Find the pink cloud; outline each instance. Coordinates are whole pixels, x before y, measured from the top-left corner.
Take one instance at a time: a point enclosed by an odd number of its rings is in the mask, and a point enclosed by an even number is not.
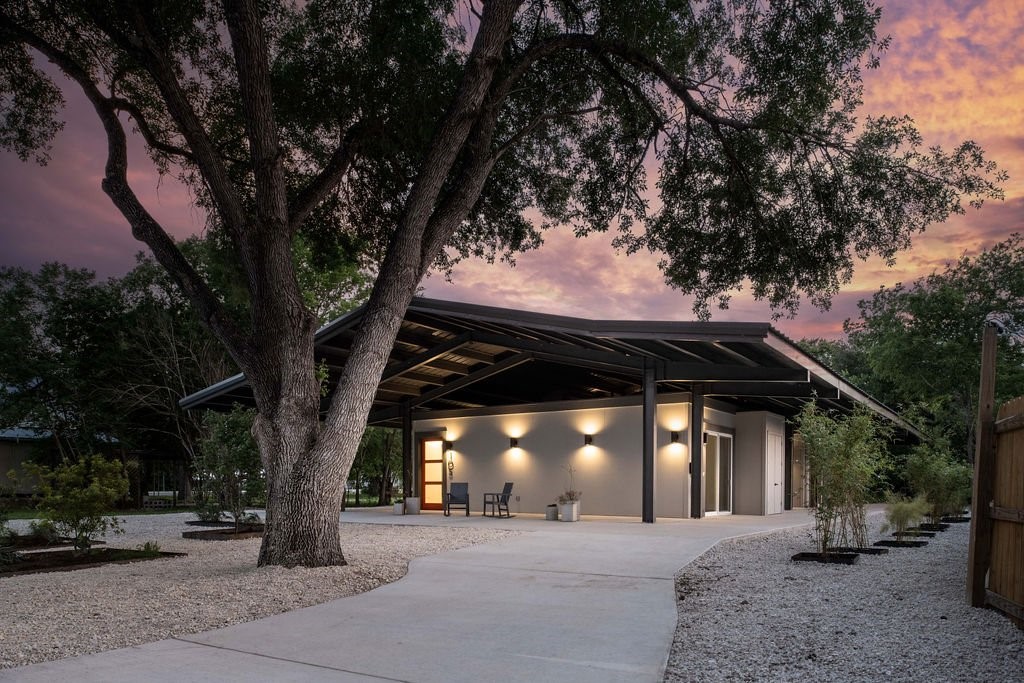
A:
[[[898,257],[892,268],[874,258],[858,267],[854,279],[835,300],[830,311],[818,312],[806,305],[797,318],[776,323],[789,336],[840,336],[843,319],[856,315],[856,301],[884,285],[913,280],[966,253],[973,254],[1024,228],[1024,112],[1019,96],[1024,90],[1024,58],[1019,48],[1024,27],[1024,4],[1016,0],[988,0],[966,3],[955,0],[887,0],[880,32],[893,37],[880,69],[865,75],[865,114],[911,114],[929,143],[948,145],[974,138],[1011,174],[1005,203],[993,202],[914,237],[912,249]],[[68,89],[67,127],[56,141],[52,164],[42,169],[8,155],[0,155],[0,263],[34,268],[44,260],[61,260],[111,275],[126,272],[143,245],[132,238],[127,224],[98,188],[106,149],[95,116],[80,94]],[[577,241],[565,230],[555,230],[540,250],[520,256],[517,268],[472,261],[459,265],[451,286],[435,275],[424,283],[427,295],[593,318],[691,319],[692,299],[666,287],[652,255],[615,255],[605,234]],[[203,214],[193,207],[186,190],[167,178],[160,184],[136,139],[132,148],[131,180],[144,203],[175,237],[182,237],[202,230]],[[770,311],[742,292],[727,312],[713,311],[715,320],[769,320]]]

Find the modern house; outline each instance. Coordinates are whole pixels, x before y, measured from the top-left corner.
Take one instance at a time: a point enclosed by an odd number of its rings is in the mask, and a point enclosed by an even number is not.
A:
[[[380,385],[368,423],[403,429],[406,495],[421,495],[423,509],[440,509],[448,481],[468,481],[473,502],[514,481],[513,512],[542,512],[567,486],[570,466],[585,514],[638,516],[648,523],[659,517],[696,517],[730,513],[764,515],[807,504],[806,468],[789,419],[809,400],[845,413],[861,403],[911,436],[917,433],[893,411],[854,387],[767,323],[600,321],[418,298],[409,307]],[[323,327],[316,335],[316,358],[327,362],[334,384],[364,313],[361,307]],[[253,402],[244,375],[236,375],[181,400],[183,407],[223,409]]]

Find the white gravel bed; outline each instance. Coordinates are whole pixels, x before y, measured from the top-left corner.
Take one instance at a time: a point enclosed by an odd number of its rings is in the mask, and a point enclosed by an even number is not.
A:
[[[794,553],[814,550],[811,530],[803,528],[721,543],[680,572],[676,580],[678,623],[665,676],[665,681],[872,681],[970,681],[1001,682],[1024,681],[1024,632],[995,611],[968,607],[965,600],[969,524],[953,524],[921,548],[894,548],[886,555],[861,555],[858,564],[850,566],[789,561]],[[872,517],[873,540],[880,537],[881,516]]]
[[[206,541],[181,539],[181,532],[192,528],[183,523],[195,517],[191,513],[125,516],[125,535],[106,537],[109,546],[132,548],[148,541],[157,541],[162,551],[185,552],[188,556],[62,572],[0,578],[0,669],[129,646],[244,622],[370,590],[404,576],[411,558],[448,551],[517,534],[502,530],[345,523],[341,524],[342,546],[349,566],[311,569],[256,568],[260,540]]]

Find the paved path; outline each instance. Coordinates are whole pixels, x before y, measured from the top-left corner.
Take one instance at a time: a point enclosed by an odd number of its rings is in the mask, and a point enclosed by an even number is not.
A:
[[[698,520],[668,520],[650,526],[625,518],[587,518],[575,524],[548,522],[524,514],[510,520],[428,514],[397,519],[378,510],[345,512],[342,520],[357,522],[496,526],[530,532],[499,541],[412,560],[407,577],[373,591],[223,629],[108,652],[0,671],[1,681],[321,681],[588,681],[661,681],[676,622],[673,575],[721,539],[810,523],[807,510],[766,517],[728,516]]]

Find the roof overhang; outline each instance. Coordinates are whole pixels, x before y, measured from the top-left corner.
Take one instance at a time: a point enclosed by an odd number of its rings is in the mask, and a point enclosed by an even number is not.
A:
[[[740,410],[768,410],[788,416],[796,413],[809,399],[847,413],[860,403],[919,439],[921,433],[892,410],[838,375],[767,323],[593,320],[415,297],[408,308],[376,393],[370,424],[397,424],[402,408],[422,412],[483,409],[559,401],[638,395],[644,368],[654,367],[660,393],[698,391],[732,403]],[[329,367],[328,394],[321,408],[326,409],[365,310],[362,306],[322,327],[315,335],[315,358]],[[182,399],[182,408],[228,409],[234,404],[252,405],[253,399],[245,377],[240,373]]]

